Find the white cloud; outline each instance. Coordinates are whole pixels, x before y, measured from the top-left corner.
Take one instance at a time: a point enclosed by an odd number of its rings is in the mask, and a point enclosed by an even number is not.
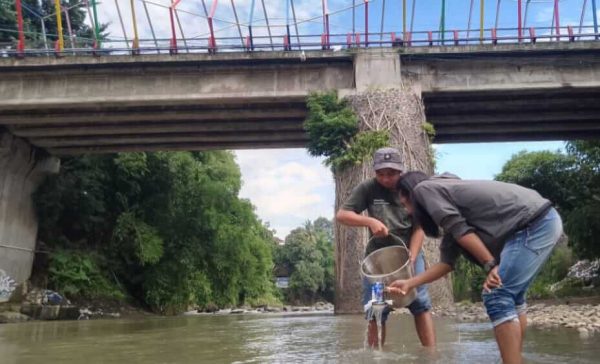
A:
[[[322,166],[322,159],[310,157],[304,149],[284,149],[280,150],[254,150],[236,151],[237,158],[243,177],[243,185],[240,196],[251,200],[257,209],[257,213],[262,220],[269,222],[272,228],[276,229],[278,237],[283,238],[294,228],[300,226],[307,220],[313,220],[321,216],[332,219],[334,211],[334,185],[332,175],[328,168]]]

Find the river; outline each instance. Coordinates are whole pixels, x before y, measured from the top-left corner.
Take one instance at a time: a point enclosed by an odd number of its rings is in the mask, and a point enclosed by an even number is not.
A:
[[[213,315],[145,318],[136,320],[122,319],[111,320],[34,322],[0,325],[0,362],[4,364],[137,363],[370,363],[499,363],[499,355],[489,323],[459,323],[441,318],[435,319],[438,342],[437,350],[429,351],[419,346],[410,316],[392,316],[388,324],[388,340],[382,352],[363,349],[365,323],[361,316],[308,315],[287,317],[263,314],[250,315]],[[560,329],[545,331],[532,329],[527,332],[524,354],[527,363],[598,363],[600,356],[600,337],[580,338],[576,330]]]

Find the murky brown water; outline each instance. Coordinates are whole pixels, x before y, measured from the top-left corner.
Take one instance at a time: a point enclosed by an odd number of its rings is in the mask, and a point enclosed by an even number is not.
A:
[[[248,363],[373,363],[403,362],[407,363],[499,363],[499,355],[489,324],[457,324],[451,321],[435,318],[439,345],[435,351],[429,352],[419,346],[410,316],[392,316],[388,324],[388,338],[383,352],[363,350],[365,323],[361,316],[299,316],[289,317],[258,315],[228,315],[157,318],[138,320],[110,320],[59,322],[36,322],[0,325],[0,363],[7,364],[20,363],[35,364],[62,363]],[[550,331],[529,330],[524,350],[527,363],[600,363],[600,336],[581,339],[575,330],[562,329]]]

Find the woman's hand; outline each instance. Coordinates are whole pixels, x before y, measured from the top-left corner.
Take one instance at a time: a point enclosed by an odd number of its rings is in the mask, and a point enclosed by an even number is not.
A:
[[[492,289],[497,288],[502,286],[502,282],[500,277],[498,273],[498,266],[496,266],[490,270],[483,285],[483,288],[485,292],[490,292]]]
[[[406,295],[409,290],[413,288],[410,284],[409,280],[396,280],[386,287],[385,290],[390,293]]]

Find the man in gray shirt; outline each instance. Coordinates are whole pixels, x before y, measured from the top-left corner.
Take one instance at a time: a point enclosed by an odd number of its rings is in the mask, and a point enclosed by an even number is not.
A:
[[[351,226],[360,226],[369,228],[372,238],[366,248],[366,255],[378,249],[393,245],[402,245],[398,238],[406,242],[411,254],[411,260],[417,274],[425,270],[424,259],[421,250],[425,233],[419,228],[414,228],[410,218],[404,208],[400,203],[398,194],[395,189],[396,184],[400,178],[404,169],[400,152],[393,148],[381,148],[374,153],[374,163],[375,177],[360,184],[356,187],[337,213],[336,218],[339,223]],[[431,313],[431,304],[426,285],[417,286],[417,299],[407,307],[414,316],[416,329],[422,345],[427,346],[435,346],[435,335]],[[371,347],[377,346],[378,335],[376,323],[372,320],[371,313],[367,311],[368,327],[368,342]],[[371,286],[365,279],[363,283],[363,304],[367,304],[371,298]],[[382,339],[382,345],[385,340],[385,321],[390,311],[388,308],[383,314]],[[360,214],[366,210],[369,216]]]

